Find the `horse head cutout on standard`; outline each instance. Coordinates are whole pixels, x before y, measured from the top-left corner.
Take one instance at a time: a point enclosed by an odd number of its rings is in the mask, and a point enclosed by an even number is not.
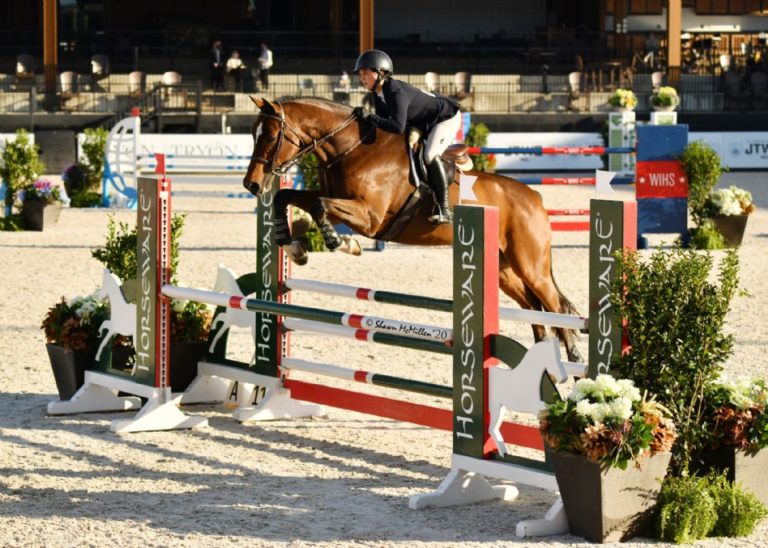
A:
[[[99,334],[105,334],[94,358],[98,361],[103,350],[115,334],[135,338],[136,330],[136,305],[127,301],[121,289],[121,282],[119,278],[108,270],[104,268],[103,273],[102,285],[97,292],[97,297],[102,300],[108,297],[110,306],[110,318],[102,323],[99,328]],[[131,374],[135,373],[136,365],[135,363]]]
[[[309,213],[322,233],[327,246],[332,250],[341,244],[332,224],[343,223],[365,237],[414,245],[451,245],[454,229],[450,224],[434,225],[427,220],[432,210],[431,199],[410,204],[415,189],[411,179],[410,159],[405,137],[377,129],[355,118],[350,107],[318,98],[300,98],[283,101],[253,100],[261,112],[253,126],[254,150],[243,184],[255,195],[308,154],[313,153],[318,157],[321,190],[280,189],[274,201],[275,234],[279,245],[293,247],[286,210],[291,204]],[[478,171],[471,171],[466,174],[476,178],[472,189],[479,203],[499,207],[499,287],[523,308],[567,314],[577,311],[558,288],[552,274],[551,251],[551,229],[547,212],[538,193],[514,179]],[[574,342],[574,331],[557,328],[556,333],[565,346],[570,361],[583,362]],[[547,337],[544,326],[533,325],[534,338],[537,342]],[[457,184],[452,184],[449,192],[451,205],[457,203],[459,191]],[[306,256],[299,256],[298,262],[306,262]],[[458,181],[457,170],[453,178],[454,183]]]

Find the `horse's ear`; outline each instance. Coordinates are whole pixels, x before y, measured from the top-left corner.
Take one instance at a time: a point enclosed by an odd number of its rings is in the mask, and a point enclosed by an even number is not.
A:
[[[263,112],[270,113],[274,114],[276,112],[274,107],[267,99],[263,98],[255,98],[251,95],[250,98],[259,109]]]

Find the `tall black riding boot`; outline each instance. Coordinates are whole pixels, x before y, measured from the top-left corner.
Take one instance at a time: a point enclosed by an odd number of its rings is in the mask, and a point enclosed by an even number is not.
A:
[[[450,207],[448,188],[449,183],[441,159],[437,156],[427,167],[428,182],[435,195],[435,210],[428,220],[436,224],[447,224],[452,222],[453,216]]]

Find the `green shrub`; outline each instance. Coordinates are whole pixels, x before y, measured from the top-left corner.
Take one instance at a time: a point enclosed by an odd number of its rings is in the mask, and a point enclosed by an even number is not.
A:
[[[692,219],[697,226],[701,226],[709,216],[708,206],[709,198],[721,175],[725,170],[721,164],[719,155],[711,146],[701,141],[694,141],[687,145],[680,159],[683,169],[687,175],[689,189],[688,204]]]
[[[305,247],[308,252],[319,252],[328,251],[323,239],[322,235],[314,222],[308,214],[294,207],[293,214],[292,236],[302,241]],[[298,165],[300,171],[303,177],[305,189],[310,190],[319,190],[321,187],[319,173],[319,167],[318,160],[315,154],[308,154],[302,158]]]
[[[477,123],[471,124],[465,139],[465,144],[472,147],[482,147],[486,146],[488,137],[490,130],[484,123]],[[495,169],[495,159],[492,155],[484,154],[469,154],[474,166],[473,169],[486,172],[493,172]]]
[[[708,250],[717,250],[725,248],[725,240],[723,236],[717,229],[711,220],[704,220],[701,225],[690,229],[689,233],[690,237],[689,244],[693,249]]]
[[[717,509],[716,502],[709,492],[709,479],[691,476],[681,477],[671,477],[667,476],[663,484],[657,500],[656,512],[657,520],[657,532],[661,540],[671,541],[681,544],[704,538],[712,531],[717,521]]]
[[[763,519],[767,514],[766,508],[759,499],[752,494],[743,490],[740,484],[729,482],[723,474],[710,480],[709,492],[716,504],[717,520],[710,536],[734,537],[750,535],[759,521]]]
[[[84,132],[85,137],[82,146],[82,153],[84,158],[81,163],[85,170],[87,182],[87,189],[91,191],[98,190],[102,179],[103,173],[106,143],[109,133],[105,128],[87,128]]]
[[[4,201],[6,212],[11,212],[16,199],[17,192],[23,187],[32,184],[45,171],[45,165],[39,158],[39,147],[30,141],[28,133],[23,129],[18,129],[14,140],[5,142],[2,146],[2,151],[0,155],[0,177],[6,185],[6,192]]]
[[[76,193],[70,197],[71,200],[70,207],[85,208],[96,207],[100,206],[102,198],[100,194],[88,190],[84,190]]]
[[[124,282],[128,280],[134,280],[137,275],[137,232],[135,226],[131,228],[126,222],[116,223],[112,214],[108,220],[106,241],[104,246],[92,250],[91,255]],[[171,230],[171,283],[177,283],[176,274],[179,260],[178,255],[178,243],[183,231],[185,216],[176,214],[172,217]]]
[[[610,371],[615,377],[632,379],[637,387],[654,395],[659,403],[670,409],[679,437],[673,449],[672,474],[684,474],[690,462],[690,453],[705,446],[711,439],[711,429],[704,418],[703,403],[705,385],[718,377],[723,363],[732,352],[733,336],[723,334],[724,321],[738,284],[738,255],[732,250],[727,252],[721,261],[716,283],[709,281],[713,266],[713,256],[679,248],[669,250],[659,249],[646,261],[641,261],[637,251],[617,255],[617,276],[611,290],[611,300],[621,321],[625,322],[630,346],[628,352],[615,354]]]

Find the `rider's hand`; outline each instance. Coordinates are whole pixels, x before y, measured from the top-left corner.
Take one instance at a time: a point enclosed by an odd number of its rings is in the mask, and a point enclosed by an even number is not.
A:
[[[362,106],[358,106],[353,109],[352,113],[355,118],[362,121],[366,121],[370,118],[371,114],[372,114],[370,110]]]

